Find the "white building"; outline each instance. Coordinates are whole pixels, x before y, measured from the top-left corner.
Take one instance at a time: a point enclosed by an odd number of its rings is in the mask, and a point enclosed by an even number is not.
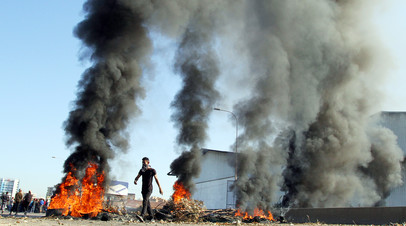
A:
[[[203,155],[201,165],[202,170],[199,177],[194,180],[196,188],[192,198],[198,200],[204,201],[206,208],[211,209],[216,209],[235,208],[235,195],[232,189],[232,185],[235,181],[234,162],[235,153],[220,151],[215,150],[203,149]]]
[[[128,195],[128,182],[120,181],[113,181],[115,180],[111,181],[109,185],[106,193],[111,195],[126,196]]]
[[[381,122],[380,120],[381,125],[393,131],[393,132],[397,137],[397,141],[399,146],[403,151],[403,152],[406,157],[406,112],[382,112],[381,115]],[[385,206],[406,206],[406,183],[404,183],[402,186],[397,188],[392,191],[390,195],[386,200]],[[406,182],[405,174],[403,172],[403,183]]]
[[[7,192],[9,192],[9,195],[13,197],[14,197],[17,192],[19,188],[19,179],[12,179],[0,178],[0,194]]]
[[[234,162],[235,154],[231,152],[203,149],[203,155],[201,165],[201,172],[199,177],[195,179],[196,189],[192,198],[194,199],[203,201],[205,205],[208,209],[214,209],[235,208],[235,195],[232,189],[232,185],[234,182]],[[382,112],[381,117],[380,124],[385,127],[393,131],[398,138],[398,144],[406,157],[406,112]],[[399,187],[393,190],[391,194],[386,200],[385,206],[406,206],[406,183]],[[406,182],[406,178],[403,174],[403,181]]]
[[[113,206],[121,208],[125,208],[125,207],[127,203],[128,189],[128,182],[122,181],[113,181],[115,180],[111,181],[108,187],[104,198],[108,207],[112,207]]]

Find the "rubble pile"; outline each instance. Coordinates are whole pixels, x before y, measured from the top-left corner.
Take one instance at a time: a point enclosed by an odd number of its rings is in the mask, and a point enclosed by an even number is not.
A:
[[[229,209],[207,210],[202,201],[184,198],[175,202],[172,200],[168,201],[161,209],[155,209],[155,220],[162,223],[169,222],[178,222],[197,223],[201,222],[220,223],[259,223],[264,224],[275,223],[275,220],[270,220],[265,217],[257,216],[241,216],[239,211],[235,209]],[[139,218],[140,212],[139,210],[133,210],[133,211],[120,208],[116,206],[111,206],[108,208],[103,209],[101,213],[94,217],[84,217],[80,218],[69,216],[63,216],[60,211],[53,210],[52,213],[47,213],[47,217],[51,218],[68,219],[86,219],[106,221],[127,222],[127,223],[136,222],[140,222]],[[152,219],[145,219],[147,222]]]
[[[192,199],[183,198],[178,201],[176,201],[176,202],[172,200],[168,201],[166,205],[162,208],[160,212],[166,214],[165,218],[172,219],[173,221],[192,222],[199,222],[201,218],[205,212],[206,209],[202,201],[200,201]],[[166,217],[169,216],[171,217]]]
[[[242,221],[241,217],[237,217],[235,216],[236,210],[234,209],[220,209],[218,210],[211,210],[205,211],[205,212],[201,219],[202,219],[203,222],[222,223],[235,223],[239,221],[241,222]]]

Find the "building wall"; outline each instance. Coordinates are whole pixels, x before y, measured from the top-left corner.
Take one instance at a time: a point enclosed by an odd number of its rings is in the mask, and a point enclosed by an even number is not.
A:
[[[207,209],[225,209],[227,206],[227,179],[221,179],[223,180],[218,180],[200,183],[196,184],[196,191],[193,195],[193,199],[199,200],[203,201]]]
[[[201,165],[202,170],[199,177],[194,180],[196,187],[195,191],[192,198],[194,199],[203,201],[207,209],[223,209],[228,207],[226,202],[231,203],[230,196],[233,197],[233,192],[228,189],[229,180],[234,181],[234,153],[230,152],[226,152],[211,150],[203,150],[203,155]]]
[[[194,180],[195,184],[196,183],[206,182],[212,180],[217,180],[227,178],[234,178],[234,166],[233,168],[234,160],[234,153],[230,152],[217,151],[204,149],[203,152],[203,156],[201,164],[201,168],[202,170],[199,177]]]
[[[10,194],[13,198],[17,192],[19,188],[19,180],[17,179],[12,179],[0,178],[0,183],[1,181],[0,188],[0,192],[2,193],[9,192],[9,196]]]
[[[406,154],[406,112],[382,112],[381,117],[380,124],[388,129],[392,130],[397,137],[397,141],[399,146],[402,150],[405,156]],[[394,206],[392,207],[401,206],[406,206],[406,184],[403,185],[393,190],[390,195],[386,200],[385,206]],[[406,181],[405,173],[403,173],[403,181]]]

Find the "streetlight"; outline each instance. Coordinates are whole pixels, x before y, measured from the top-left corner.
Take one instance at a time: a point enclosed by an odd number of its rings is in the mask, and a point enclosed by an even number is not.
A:
[[[214,110],[227,112],[231,114],[235,119],[236,125],[236,131],[235,148],[235,180],[239,179],[238,178],[237,173],[237,147],[238,131],[238,119],[237,117],[233,112],[226,110],[218,108],[213,108]]]

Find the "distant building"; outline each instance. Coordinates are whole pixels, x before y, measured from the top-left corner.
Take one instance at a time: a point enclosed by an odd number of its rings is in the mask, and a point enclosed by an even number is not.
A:
[[[107,190],[107,194],[122,196],[127,196],[128,194],[128,182],[120,181],[111,181]]]
[[[0,186],[0,192],[1,194],[7,192],[9,192],[10,195],[13,196],[16,194],[19,188],[19,183],[20,185],[19,179],[12,179],[0,178],[1,185]]]
[[[105,198],[106,204],[108,208],[113,207],[113,206],[121,208],[125,208],[127,202],[128,190],[128,182],[120,181],[111,181],[108,188],[104,198]]]
[[[135,193],[128,193],[127,198],[129,200],[135,200]]]

